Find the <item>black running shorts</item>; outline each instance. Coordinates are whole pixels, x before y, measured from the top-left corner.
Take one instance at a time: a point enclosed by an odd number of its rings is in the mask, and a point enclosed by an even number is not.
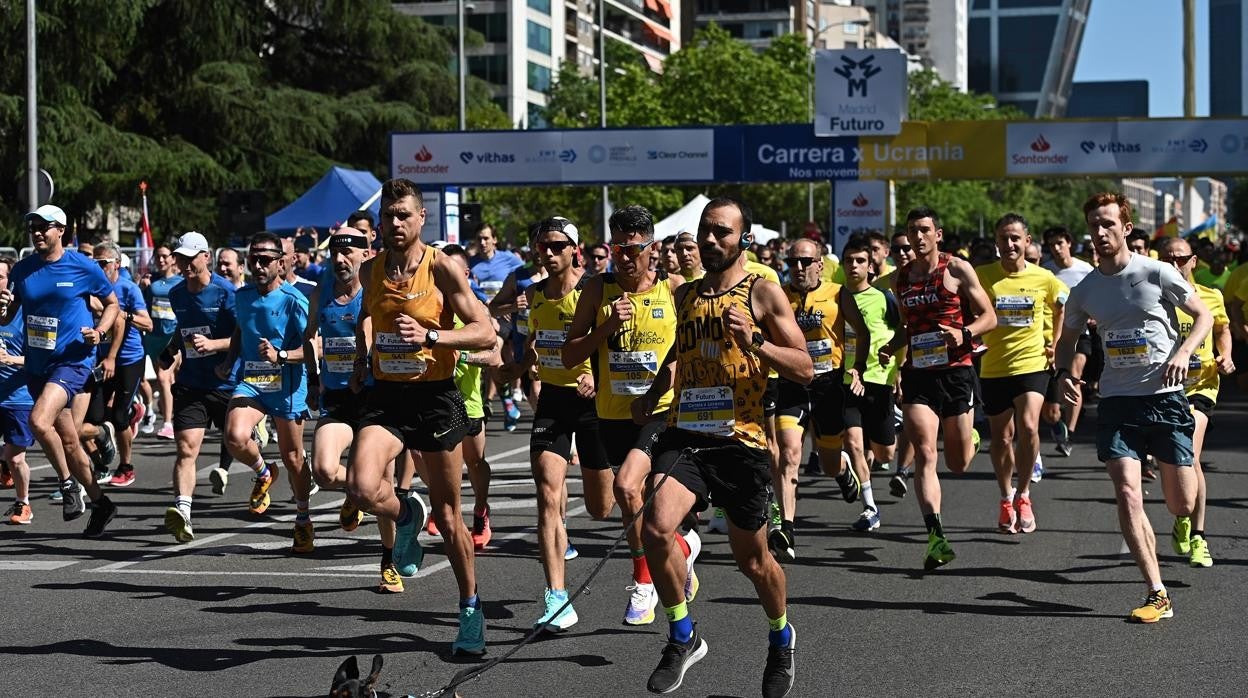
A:
[[[599,436],[604,449],[607,462],[613,468],[620,468],[629,452],[634,449],[642,451],[648,457],[653,458],[653,449],[661,434],[665,431],[667,424],[667,412],[658,415],[656,420],[640,426],[631,420],[599,419]]]
[[[581,467],[592,470],[603,470],[609,467],[599,437],[599,426],[594,399],[581,397],[573,387],[543,385],[534,418],[530,442],[530,454],[535,457],[542,452],[550,452],[570,461],[573,435],[576,437],[576,445]]]
[[[174,411],[172,421],[175,432],[193,429],[206,429],[213,425],[223,430],[226,424],[226,417],[232,394],[231,389],[209,390],[194,388],[175,382],[172,389]]]
[[[669,428],[660,437],[655,449],[652,478],[667,473],[696,496],[694,511],[703,511],[711,504],[723,508],[727,517],[736,526],[746,531],[757,531],[768,519],[768,492],[771,484],[770,457],[766,450],[750,448],[736,440],[690,432],[679,428]]]
[[[468,420],[462,395],[451,379],[439,381],[408,383],[378,380],[374,386],[366,392],[366,401],[360,421],[360,430],[370,426],[381,426],[403,442],[405,448],[425,452],[449,452],[459,445],[467,433]]]
[[[318,421],[317,428],[327,424],[339,423],[347,425],[354,431],[358,431],[366,401],[364,392],[355,393],[348,389],[326,390],[321,396],[321,415]]]
[[[980,378],[985,413],[990,416],[996,416],[1014,408],[1014,399],[1029,392],[1045,396],[1053,377],[1047,370],[1017,375],[992,378]]]
[[[838,369],[816,377],[809,385],[804,386],[783,378],[779,379],[779,400],[777,414],[796,419],[803,428],[813,421],[815,434],[825,436],[837,436],[845,429],[844,414],[846,386],[843,385],[843,372]]]
[[[926,405],[942,418],[958,416],[974,409],[977,397],[977,378],[974,368],[969,365],[939,369],[901,369],[902,404],[921,404]]]
[[[773,417],[777,415],[779,400],[779,378],[768,378],[764,393],[763,399],[764,417]]]
[[[893,445],[896,441],[894,389],[890,386],[871,383],[864,383],[864,394],[860,396],[855,395],[845,386],[844,424],[846,428],[862,428],[867,442],[884,446]]]

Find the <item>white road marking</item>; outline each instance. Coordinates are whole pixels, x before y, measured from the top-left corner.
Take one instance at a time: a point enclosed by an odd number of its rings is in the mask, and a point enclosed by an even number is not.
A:
[[[80,562],[76,560],[67,561],[45,560],[4,560],[0,562],[0,571],[47,571],[54,570],[70,566]]]

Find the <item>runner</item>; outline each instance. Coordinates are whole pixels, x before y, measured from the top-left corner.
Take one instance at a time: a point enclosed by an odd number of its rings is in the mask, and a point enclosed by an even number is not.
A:
[[[793,243],[786,261],[792,271],[790,283],[783,288],[814,366],[815,378],[807,385],[778,378],[777,425],[778,462],[773,463],[772,482],[781,513],[781,525],[772,527],[768,536],[769,547],[779,561],[787,563],[796,561],[795,530],[798,468],[801,462],[804,436],[809,424],[824,472],[836,479],[843,499],[848,503],[856,502],[870,484],[869,470],[860,470],[842,454],[845,398],[847,391],[859,397],[863,394],[862,376],[865,372],[870,343],[870,334],[848,292],[839,284],[822,281],[823,261],[819,245],[808,239],[799,239]],[[845,325],[851,326],[856,337],[856,365],[849,365],[849,389],[844,388]]]
[[[1188,373],[1184,385],[1194,420],[1193,443],[1193,466],[1197,488],[1195,506],[1191,516],[1177,515],[1172,530],[1172,542],[1175,553],[1188,558],[1191,567],[1209,567],[1213,565],[1205,528],[1207,497],[1206,480],[1201,461],[1204,438],[1217,401],[1221,375],[1231,375],[1236,370],[1231,354],[1230,320],[1226,313],[1222,295],[1219,290],[1194,283],[1195,257],[1188,242],[1180,238],[1166,238],[1159,248],[1159,261],[1172,264],[1195,290],[1197,295],[1210,310],[1213,320],[1213,331],[1198,347],[1189,360]],[[1185,342],[1191,332],[1195,321],[1181,309],[1175,308],[1179,324],[1179,339]]]
[[[244,286],[244,261],[240,252],[233,248],[227,247],[219,250],[217,257],[217,273],[228,281],[236,291]]]
[[[183,280],[175,265],[171,245],[163,244],[156,248],[153,255],[154,269],[151,275],[141,283],[143,298],[154,324],[153,329],[142,336],[144,353],[151,362],[156,375],[159,394],[141,427],[141,432],[145,434],[155,433],[159,439],[174,439],[172,389],[176,367],[164,368],[159,358],[173,338],[177,330],[177,323],[169,302],[169,291]],[[162,420],[160,428],[156,429],[155,423],[158,418]]]
[[[310,472],[306,469],[303,448],[303,422],[306,415],[306,370],[303,365],[303,338],[308,318],[307,298],[284,280],[282,239],[266,231],[252,237],[248,255],[253,281],[235,294],[237,324],[224,361],[217,368],[218,377],[224,380],[231,370],[239,379],[228,405],[226,437],[231,455],[256,473],[249,501],[249,512],[262,515],[272,502],[269,491],[276,478],[277,463],[267,464],[251,434],[266,417],[273,417],[280,454],[295,498],[296,510],[292,553],[311,553],[314,547],[314,530],[309,514]]]
[[[298,255],[294,238],[281,238],[283,254],[281,262],[281,272],[285,281],[305,296],[310,305],[321,291],[318,283],[298,275],[297,273]]]
[[[653,501],[645,516],[644,541],[649,568],[669,622],[669,640],[647,685],[650,692],[665,693],[678,689],[688,668],[705,656],[708,648],[688,613],[684,587],[685,577],[673,535],[690,508],[705,509],[708,499],[725,509],[729,525],[729,543],[738,566],[753,583],[770,625],[769,647],[762,685],[764,697],[786,696],[793,688],[796,633],[787,618],[785,573],[768,550],[765,524],[768,518],[767,491],[771,471],[761,409],[768,365],[777,368],[785,378],[801,384],[813,379],[813,367],[783,289],[744,271],[744,252],[752,242],[751,215],[744,203],[717,197],[704,207],[698,233],[699,252],[708,272],[698,283],[684,286],[677,295],[677,341],[651,387],[631,406],[636,421],[650,421],[662,395],[674,389],[679,402],[666,430],[654,448]]]
[[[176,382],[172,388],[173,422],[177,451],[173,472],[174,504],[165,511],[165,528],[179,543],[194,540],[192,513],[193,495],[197,477],[197,462],[207,427],[223,430],[227,427],[227,410],[237,382],[231,377],[221,378],[216,371],[221,354],[228,351],[237,326],[234,286],[227,278],[211,273],[211,251],[205,236],[190,231],[180,238],[174,251],[175,264],[184,281],[170,290],[168,299],[178,330],[169,349],[181,357]],[[228,481],[228,465],[213,468],[209,475],[213,494],[223,495]],[[162,352],[167,367],[172,365],[169,352]]]
[[[908,493],[908,481],[913,478],[914,450],[908,435],[902,427],[903,418],[900,407],[895,405],[894,430],[897,436],[897,444],[895,453],[897,468],[889,483],[890,491],[895,497],[902,498]],[[894,304],[896,300],[893,289],[893,281],[898,270],[915,259],[914,249],[906,232],[902,231],[893,235],[890,251],[890,257],[893,263],[892,270],[876,277],[872,282],[872,286],[893,296]],[[894,403],[900,401],[900,372],[894,369]],[[904,363],[904,353],[890,357],[890,365],[896,367]]]
[[[702,278],[706,272],[703,267],[698,244],[695,234],[689,231],[681,231],[676,235],[674,247],[681,276],[687,281],[692,281]]]
[[[630,406],[635,397],[648,389],[675,340],[676,314],[672,296],[682,280],[650,269],[655,253],[652,213],[637,204],[615,210],[609,221],[614,271],[585,282],[562,355],[565,366],[575,365],[592,358],[602,382],[596,396],[599,431],[609,465],[615,469],[614,494],[624,523],[634,522],[626,530],[633,570],[624,620],[626,625],[644,625],[653,622],[658,598],[645,554],[640,519],[634,521],[644,502],[646,476],[650,473],[653,448],[666,423],[660,419],[640,425],[632,421]],[[686,600],[692,601],[699,587],[693,565],[702,544],[694,530],[679,539],[687,567]],[[661,396],[654,410],[665,419],[673,397],[670,391]]]
[[[854,531],[865,532],[879,529],[880,516],[870,479],[871,459],[876,464],[889,464],[895,456],[896,432],[894,394],[897,370],[897,357],[892,357],[886,366],[870,360],[861,375],[862,393],[858,394],[851,389],[854,376],[844,376],[845,390],[844,420],[845,424],[845,446],[861,484],[863,511],[851,527]],[[853,366],[859,363],[858,357],[872,357],[891,340],[900,319],[898,306],[891,290],[880,290],[870,284],[875,263],[866,239],[856,236],[849,239],[842,252],[841,265],[846,277],[845,291],[851,295],[869,333],[869,349],[865,352],[859,350],[859,339],[852,324],[846,326],[844,365]],[[876,239],[870,238],[870,246],[874,247]]]
[[[943,429],[946,468],[957,474],[966,471],[976,450],[971,434],[976,398],[976,379],[972,363],[972,343],[996,326],[997,321],[994,311],[969,262],[940,251],[943,232],[936,211],[922,206],[907,213],[907,236],[917,258],[898,270],[894,280],[894,292],[900,304],[903,323],[891,341],[879,351],[880,364],[885,364],[904,346],[910,350],[900,373],[904,427],[914,447],[914,476],[919,504],[929,539],[923,567],[930,571],[953,561],[955,554],[945,535],[940,515],[941,489],[937,473],[936,439],[938,430]]]
[[[33,513],[29,501],[30,471],[25,457],[26,450],[34,444],[35,439],[30,430],[30,414],[34,403],[27,388],[24,367],[25,332],[22,311],[18,308],[9,322],[0,327],[0,418],[0,433],[4,435],[5,444],[1,461],[7,475],[5,485],[14,487],[15,503],[3,514],[8,524],[27,525],[33,521]],[[14,261],[11,257],[0,257],[0,291],[7,290]]]
[[[983,337],[987,350],[981,357],[980,372],[984,408],[991,428],[990,454],[1000,492],[998,527],[1002,533],[1033,533],[1037,526],[1030,495],[1033,470],[1039,462],[1039,417],[1051,380],[1049,351],[1052,345],[1046,340],[1046,317],[1060,339],[1063,308],[1070,291],[1052,273],[1026,260],[1026,250],[1033,244],[1026,220],[1020,214],[1006,213],[994,225],[999,260],[974,269],[995,310],[998,325]],[[1017,487],[1011,482],[1017,474]]]
[[[26,332],[25,369],[27,386],[34,402],[29,425],[59,479],[64,519],[69,522],[85,513],[83,489],[94,505],[84,536],[99,537],[118,509],[97,484],[91,462],[83,448],[68,405],[82,391],[93,365],[95,351],[105,333],[114,327],[119,313],[118,299],[100,267],[81,254],[64,248],[63,241],[67,219],[61,208],[45,204],[24,218],[35,252],[13,266],[9,288],[0,291],[0,325],[8,325],[20,311],[25,320]],[[88,299],[94,297],[103,303],[98,325],[93,325]]]
[[[1196,503],[1198,483],[1192,468],[1194,420],[1182,391],[1191,358],[1214,322],[1208,309],[1174,267],[1132,252],[1125,240],[1132,231],[1131,207],[1125,195],[1101,192],[1090,197],[1082,207],[1099,256],[1097,269],[1073,289],[1066,305],[1065,328],[1057,350],[1066,401],[1073,402],[1082,382],[1070,374],[1077,334],[1090,318],[1096,320],[1107,362],[1101,376],[1097,426],[1098,459],[1104,462],[1114,485],[1121,531],[1150,590],[1144,603],[1130,613],[1129,620],[1150,623],[1173,616],[1172,604],[1161,578],[1157,560],[1155,535],[1142,502],[1142,463],[1151,453],[1160,468],[1164,495],[1172,515],[1191,516]],[[1179,345],[1173,312],[1180,307],[1193,319],[1189,337]]]
[[[1073,256],[1074,239],[1065,227],[1057,227],[1046,230],[1045,239],[1050,255],[1050,260],[1042,266],[1051,272],[1069,289],[1073,289],[1094,269],[1090,264]],[[1075,432],[1080,414],[1083,399],[1081,393],[1074,404],[1066,404],[1063,399],[1060,412],[1049,409],[1045,419],[1052,425],[1051,434],[1059,454],[1068,457],[1073,451],[1070,435]],[[1099,338],[1095,335],[1095,324],[1091,322],[1080,331],[1073,364],[1071,368],[1072,376],[1077,379],[1082,378],[1099,344]]]
[[[485,652],[485,620],[477,594],[472,541],[460,513],[461,443],[469,428],[463,399],[452,381],[458,350],[482,350],[493,346],[494,336],[487,314],[452,261],[419,239],[427,215],[419,188],[407,179],[392,179],[383,184],[381,198],[381,228],[385,249],[380,255],[365,262],[359,274],[364,288],[351,389],[358,393],[371,369],[376,385],[368,391],[348,469],[348,494],[366,512],[396,521],[397,533],[393,556],[396,566],[418,565],[423,555],[417,537],[429,513],[418,497],[397,497],[384,476],[389,463],[406,449],[420,451],[435,518],[459,588],[459,631],[451,651],[479,655]],[[452,329],[452,317],[464,319],[465,328]]]
[[[508,350],[504,356],[504,367],[510,367],[523,361],[528,342],[528,297],[525,292],[529,286],[545,279],[548,275],[535,248],[530,254],[529,263],[510,272],[501,289],[488,302],[491,315],[499,320],[500,334],[505,341]],[[517,381],[502,386],[504,413],[504,430],[511,432],[517,428],[521,412],[516,405],[515,387],[520,387],[531,403],[536,404],[540,391],[540,382],[526,373]],[[488,371],[492,386],[497,380],[501,368]],[[537,235],[537,223],[529,227],[529,239],[535,242]]]

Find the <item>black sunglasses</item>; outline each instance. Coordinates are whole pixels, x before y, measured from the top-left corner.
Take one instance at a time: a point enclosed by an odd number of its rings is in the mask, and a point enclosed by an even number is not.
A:
[[[283,257],[279,255],[276,256],[257,254],[248,254],[248,263],[254,265],[266,267]]]
[[[537,243],[538,250],[549,251],[555,254],[561,254],[569,247],[573,246],[575,244],[569,241],[565,242],[541,242]]]
[[[1194,253],[1193,254],[1183,255],[1172,255],[1161,259],[1160,261],[1182,265],[1186,263],[1196,256]]]
[[[806,266],[810,266],[819,261],[817,258],[809,257],[786,257],[784,260],[786,264],[791,267]]]
[[[909,253],[912,249],[912,245],[892,245],[890,249],[892,253],[905,252]]]

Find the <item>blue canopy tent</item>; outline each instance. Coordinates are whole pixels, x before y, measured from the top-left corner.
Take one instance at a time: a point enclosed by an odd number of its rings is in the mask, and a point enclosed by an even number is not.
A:
[[[277,233],[292,232],[300,227],[315,227],[323,231],[337,223],[344,223],[350,214],[368,204],[368,209],[373,215],[375,222],[379,214],[379,201],[377,196],[382,184],[371,172],[351,170],[334,166],[319,181],[295,201],[266,218],[266,229]]]

